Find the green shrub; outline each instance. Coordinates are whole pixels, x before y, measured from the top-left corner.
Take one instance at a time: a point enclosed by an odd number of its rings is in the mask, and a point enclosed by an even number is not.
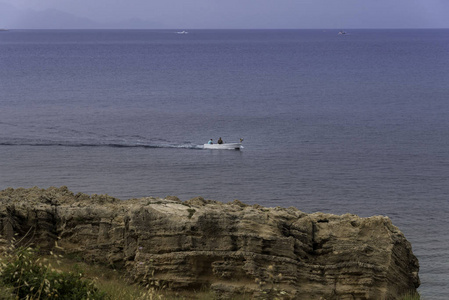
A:
[[[39,258],[37,256],[34,250],[30,248],[20,248],[15,250],[10,254],[3,258],[0,267],[0,280],[5,287],[9,287],[10,292],[17,299],[82,299],[101,300],[106,298],[105,294],[101,292],[94,286],[93,282],[83,279],[83,274],[80,272],[75,273],[71,272],[61,272],[54,269]]]
[[[400,300],[420,300],[421,298],[419,293],[415,291],[411,291],[406,293],[400,297]]]

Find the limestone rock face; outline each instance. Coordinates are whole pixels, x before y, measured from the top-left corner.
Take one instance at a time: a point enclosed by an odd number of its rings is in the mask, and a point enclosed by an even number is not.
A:
[[[67,254],[75,254],[88,261],[110,265],[123,269],[135,282],[155,281],[162,282],[174,289],[186,289],[207,286],[216,291],[217,297],[243,293],[261,298],[300,299],[397,299],[403,293],[415,290],[419,285],[418,262],[411,249],[411,245],[387,217],[379,216],[364,218],[348,214],[340,216],[322,213],[306,214],[295,208],[265,208],[258,205],[248,206],[237,200],[227,204],[198,197],[184,202],[172,196],[165,199],[145,198],[123,201],[107,196],[74,194],[65,187],[44,190],[36,188],[26,189],[7,189],[0,192],[0,244],[6,244],[14,238],[21,243],[32,243],[44,249],[51,249],[57,241]]]

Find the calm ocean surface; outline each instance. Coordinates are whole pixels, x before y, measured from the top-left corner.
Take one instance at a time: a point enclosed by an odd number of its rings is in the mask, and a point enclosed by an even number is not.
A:
[[[421,293],[424,299],[448,299],[449,290],[449,30],[350,30],[346,36],[337,35],[338,30],[193,30],[183,36],[172,30],[73,31],[11,30],[0,33],[0,188],[67,186],[74,192],[107,194],[123,199],[135,197],[176,195],[183,200],[198,196],[227,202],[238,199],[249,204],[257,203],[266,206],[294,206],[305,212],[352,213],[362,216],[386,215],[404,232],[420,262]],[[203,142],[220,137],[229,142],[245,138],[243,151],[217,151],[201,149]]]

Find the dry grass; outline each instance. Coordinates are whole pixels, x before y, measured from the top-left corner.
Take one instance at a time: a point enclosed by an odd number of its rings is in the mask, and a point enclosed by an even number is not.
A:
[[[76,270],[83,273],[84,277],[94,281],[97,288],[106,293],[109,300],[154,300],[159,299],[176,300],[191,299],[206,300],[214,299],[214,295],[210,290],[188,291],[177,292],[168,290],[164,287],[159,287],[155,285],[150,285],[145,287],[140,285],[130,283],[120,271],[109,268],[109,267],[96,264],[89,264],[75,259],[63,258],[59,258],[59,262],[58,269],[64,272],[68,272]],[[56,260],[52,261],[53,256],[45,257],[55,265]]]

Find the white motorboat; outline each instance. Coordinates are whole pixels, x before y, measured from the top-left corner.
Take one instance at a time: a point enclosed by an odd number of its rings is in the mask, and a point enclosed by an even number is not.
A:
[[[239,150],[244,147],[242,147],[242,143],[225,143],[221,144],[204,144],[204,149],[208,149],[225,150]]]
[[[186,31],[179,31],[181,32],[177,32],[177,34],[188,34],[188,32]]]

